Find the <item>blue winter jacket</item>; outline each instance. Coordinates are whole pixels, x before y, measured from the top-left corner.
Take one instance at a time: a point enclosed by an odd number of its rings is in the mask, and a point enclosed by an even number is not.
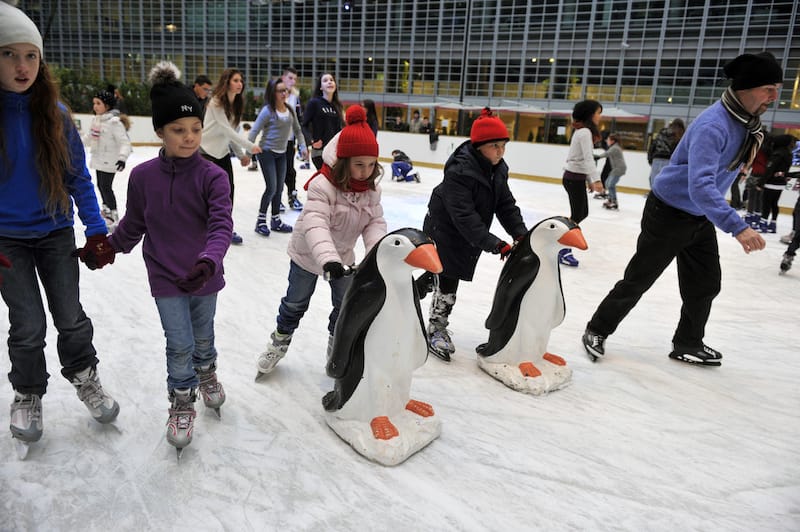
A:
[[[740,169],[727,170],[747,136],[747,130],[728,113],[721,103],[717,102],[702,112],[689,126],[674,152],[669,163],[654,180],[653,191],[657,197],[669,205],[695,216],[704,216],[722,230],[735,236],[749,227],[726,200],[725,196]]]
[[[68,213],[48,213],[40,189],[41,181],[36,163],[30,104],[30,94],[20,94],[0,90],[1,119],[5,152],[0,152],[0,236],[19,239],[38,238],[45,236],[53,231],[74,226],[74,214],[72,204]],[[64,114],[65,131],[71,159],[71,169],[65,174],[64,179],[69,194],[78,208],[79,217],[86,228],[85,235],[89,236],[107,233],[106,225],[101,216],[93,185],[85,161],[85,150],[67,109],[62,105],[58,105]]]

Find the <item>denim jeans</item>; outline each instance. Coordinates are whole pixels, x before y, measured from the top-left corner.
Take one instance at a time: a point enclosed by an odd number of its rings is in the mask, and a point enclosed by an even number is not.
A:
[[[614,332],[624,317],[628,314],[674,259],[677,259],[678,288],[682,301],[680,319],[673,336],[673,343],[682,346],[700,347],[702,343],[713,300],[721,290],[721,271],[715,226],[703,216],[694,216],[669,206],[651,193],[647,198],[642,216],[641,229],[635,253],[625,269],[623,279],[618,282],[600,304],[589,322],[588,327],[597,334],[608,336]]]
[[[318,276],[305,270],[293,261],[290,261],[289,281],[286,296],[281,299],[277,321],[278,330],[285,334],[291,334],[299,325],[300,321],[309,307],[311,297],[314,292]],[[344,295],[352,279],[351,275],[330,281],[331,293],[331,300],[333,308],[329,316],[328,332],[332,335],[334,330]]]
[[[262,196],[259,211],[260,214],[267,214],[267,210],[270,205],[272,206],[272,215],[276,216],[280,214],[280,194],[283,188],[286,175],[286,168],[287,158],[286,153],[279,154],[270,150],[267,150],[257,155],[259,163],[265,182],[266,188]]]
[[[612,171],[607,178],[606,183],[606,187],[608,195],[608,199],[615,204],[617,201],[617,193],[616,186],[622,176],[623,175],[617,175]]]
[[[8,342],[11,370],[8,375],[13,388],[18,392],[42,395],[46,392],[48,377],[45,355],[46,317],[39,284],[43,287],[54,326],[58,332],[56,348],[64,377],[69,379],[76,373],[98,363],[93,341],[93,326],[79,302],[79,270],[78,259],[70,255],[76,246],[72,227],[54,231],[41,238],[19,239],[0,237],[0,252],[10,260],[12,267],[2,271],[3,278],[0,293],[7,306],[10,325]]]
[[[217,353],[214,344],[214,319],[216,307],[217,293],[205,296],[184,296],[155,298],[166,340],[167,378],[168,391],[178,388],[189,388],[197,386],[199,381],[194,368],[211,364],[216,361]]]

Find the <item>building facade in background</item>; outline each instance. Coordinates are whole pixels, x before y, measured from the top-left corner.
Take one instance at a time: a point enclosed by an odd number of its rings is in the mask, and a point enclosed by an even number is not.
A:
[[[794,0],[672,0],[660,1],[606,0],[442,0],[286,0],[154,1],[150,0],[22,1],[18,5],[35,20],[45,35],[48,62],[73,69],[94,71],[111,82],[143,81],[154,63],[167,58],[180,66],[189,82],[199,73],[215,79],[225,67],[237,67],[245,73],[249,89],[261,96],[265,82],[290,64],[298,70],[302,87],[308,87],[323,71],[335,74],[343,102],[356,102],[368,97],[377,103],[384,129],[403,129],[415,108],[430,119],[441,134],[465,134],[482,106],[496,107],[517,141],[565,142],[569,129],[569,113],[576,100],[594,98],[605,104],[604,128],[621,132],[627,147],[643,149],[648,136],[676,116],[689,120],[720,97],[727,84],[721,73],[724,63],[743,52],[772,51],[784,68],[785,80],[779,103],[762,118],[770,130],[800,135],[800,4]]]

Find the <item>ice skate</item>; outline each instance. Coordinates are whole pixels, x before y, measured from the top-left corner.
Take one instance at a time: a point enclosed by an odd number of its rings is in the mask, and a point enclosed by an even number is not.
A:
[[[606,337],[596,333],[587,327],[582,337],[582,342],[587,354],[592,362],[595,362],[604,356],[604,344]]]
[[[290,225],[286,224],[281,221],[280,216],[272,215],[270,223],[270,229],[275,232],[284,233],[291,233],[293,229]]]
[[[789,253],[785,253],[780,264],[780,274],[784,274],[790,270],[792,266],[793,258],[794,260],[794,255],[790,255]]]
[[[673,351],[668,355],[672,359],[691,364],[709,366],[721,366],[721,362],[722,354],[707,345],[703,344],[699,346],[694,347],[686,346],[673,345]]]
[[[789,233],[780,237],[780,242],[787,245],[791,244],[795,234],[795,231],[790,231]]]
[[[432,354],[444,361],[450,362],[451,356],[456,350],[451,338],[450,333],[447,329],[449,322],[449,317],[456,300],[456,293],[442,293],[437,287],[433,293],[433,300],[431,304],[429,316],[428,335],[428,351]]]
[[[257,360],[257,368],[258,372],[256,376],[256,382],[262,377],[272,372],[277,364],[286,354],[292,338],[292,334],[283,334],[276,330],[271,333],[270,337],[271,343],[268,345],[267,350],[258,355]]]
[[[449,363],[451,360],[451,355],[456,351],[449,332],[446,328],[437,328],[430,324],[428,329],[429,337],[429,352],[444,361]]]
[[[214,409],[217,416],[221,418],[220,408],[225,401],[226,397],[222,384],[218,381],[216,373],[216,365],[215,363],[208,366],[196,368],[196,372],[199,379],[199,390],[206,408]]]
[[[37,441],[41,438],[43,431],[41,397],[35,394],[23,394],[15,391],[15,397],[10,409],[10,430],[15,443],[16,451],[19,459],[24,460],[28,454],[30,444]]]
[[[579,267],[579,261],[574,257],[572,253],[572,249],[568,248],[562,248],[558,253],[558,264],[573,267]]]
[[[289,195],[289,201],[288,199],[289,206],[292,210],[299,211],[303,211],[303,205],[298,199],[297,195],[297,191],[292,191]]]
[[[171,402],[171,408],[169,408],[169,417],[167,423],[167,429],[166,436],[168,443],[176,447],[177,459],[180,460],[184,448],[191,444],[193,433],[193,425],[196,414],[194,403],[196,399],[196,389],[176,389],[170,392],[169,398]]]
[[[84,403],[94,419],[102,424],[107,424],[112,422],[117,418],[120,409],[118,403],[108,394],[104,390],[101,384],[95,367],[89,367],[76,374],[72,377],[71,382],[76,389],[78,396]]]

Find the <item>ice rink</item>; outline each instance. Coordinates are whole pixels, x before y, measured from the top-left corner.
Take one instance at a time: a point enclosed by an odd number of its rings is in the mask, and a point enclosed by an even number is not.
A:
[[[484,325],[502,264],[495,255],[483,255],[473,283],[462,283],[450,324],[457,350],[450,365],[432,357],[415,374],[411,397],[432,404],[444,423],[441,437],[401,465],[386,468],[360,457],[325,424],[320,398],[333,386],[324,370],[330,300],[328,286],[322,280],[287,355],[272,375],[256,384],[254,358],[265,347],[287,285],[289,235],[258,236],[253,230],[264,183],[261,174],[236,166],[235,226],[245,244],[230,249],[225,260],[227,286],[219,295],[216,322],[219,373],[228,397],[219,420],[199,402],[194,440],[179,463],[164,435],[168,409],[163,331],[149,289],[140,246],[101,271],[81,270],[82,303],[94,323],[101,381],[122,407],[115,426],[96,425],[59,371],[54,330],[49,328],[47,355],[52,378],[43,402],[44,435],[24,462],[17,459],[9,432],[0,448],[0,531],[54,530],[503,531],[541,530],[800,531],[800,301],[800,263],[784,277],[777,274],[784,247],[777,239],[790,230],[790,215],[782,214],[765,250],[747,256],[732,236],[718,233],[724,284],[708,322],[706,343],[725,353],[722,368],[694,367],[667,359],[680,305],[674,265],[670,267],[606,343],[606,358],[593,365],[585,355],[579,337],[597,304],[620,277],[634,248],[644,196],[620,193],[618,212],[602,210],[600,201],[590,199],[590,217],[581,225],[590,249],[575,252],[581,267],[561,270],[567,312],[565,321],[551,334],[550,351],[565,358],[574,371],[572,386],[544,397],[525,396],[501,385],[477,368],[474,347],[488,338]],[[441,170],[420,167],[421,184],[382,181],[385,216],[390,230],[408,226],[421,228],[430,190],[441,180]],[[548,216],[569,214],[566,194],[560,185],[512,179],[511,186],[529,227]],[[156,148],[136,147],[125,171],[118,176],[113,187],[123,205],[129,168],[156,155]],[[0,329],[4,340],[8,325],[5,307],[0,312]],[[6,380],[0,395],[10,403],[14,392]],[[6,350],[0,357],[0,374],[10,371]],[[300,170],[297,185],[304,184],[312,172]],[[298,213],[287,211],[283,220],[292,225]],[[508,238],[496,223],[495,234]]]

